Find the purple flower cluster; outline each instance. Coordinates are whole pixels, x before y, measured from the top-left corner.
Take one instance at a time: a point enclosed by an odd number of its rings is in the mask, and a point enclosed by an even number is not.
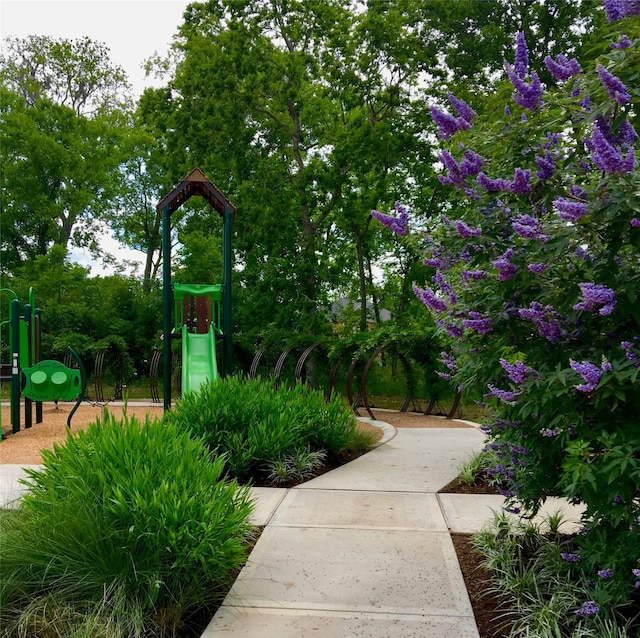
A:
[[[542,274],[548,267],[548,265],[544,263],[532,263],[534,264],[529,264],[527,267],[529,271],[533,272],[535,274]]]
[[[452,185],[464,188],[466,177],[478,175],[484,163],[483,158],[472,150],[468,149],[463,152],[464,157],[458,164],[449,151],[444,151],[439,154],[439,159],[447,170],[447,175],[438,175],[439,181],[444,185]]]
[[[600,611],[600,607],[593,601],[588,601],[583,603],[583,604],[579,609],[574,612],[577,616],[584,617],[590,616],[596,614]]]
[[[479,334],[486,334],[492,331],[492,325],[490,319],[475,311],[469,311],[469,317],[471,318],[461,320],[462,325],[467,328],[475,331]]]
[[[527,83],[524,78],[519,76],[514,66],[505,61],[504,67],[508,77],[514,86],[515,92],[511,98],[519,105],[527,110],[534,111],[541,105],[541,98],[544,92],[544,87],[541,82],[537,73],[534,71],[531,75],[530,83]]]
[[[458,372],[458,367],[457,367],[455,358],[450,354],[445,351],[440,353],[442,363],[454,374]]]
[[[561,558],[566,561],[569,562],[580,562],[581,558],[579,554],[571,553],[560,553]]]
[[[640,2],[637,0],[603,0],[604,7],[607,18],[609,22],[615,22],[631,15],[636,15],[640,13]]]
[[[513,277],[517,274],[517,267],[509,261],[513,254],[513,249],[508,249],[502,256],[497,259],[492,261],[492,266],[498,270],[498,279],[501,281],[505,281]]]
[[[540,180],[546,180],[551,178],[554,174],[556,167],[554,159],[549,151],[545,151],[544,155],[536,155],[534,160],[538,168],[536,175]]]
[[[582,392],[588,393],[593,391],[597,387],[602,375],[602,370],[597,366],[587,361],[579,362],[571,360],[570,363],[570,367],[584,379],[585,383],[577,385],[576,389]]]
[[[517,216],[516,216],[511,225],[514,232],[525,239],[534,239],[538,240],[542,243],[544,243],[548,240],[548,236],[541,233],[540,224],[538,220],[527,214],[522,214]]]
[[[626,359],[630,361],[638,361],[640,358],[638,354],[638,350],[633,342],[629,341],[622,341],[620,344],[621,349],[625,352]]]
[[[510,186],[510,191],[516,194],[523,195],[527,195],[531,193],[532,187],[530,181],[531,171],[528,169],[515,168],[514,177]]]
[[[526,77],[528,70],[528,52],[525,37],[523,32],[518,32],[516,35],[516,50],[514,64],[514,70],[518,77],[523,79]]]
[[[438,176],[439,181],[445,185],[453,185],[464,186],[464,179],[460,172],[458,164],[450,152],[445,150],[438,154],[438,158],[448,172],[447,176],[443,175]]]
[[[565,81],[581,72],[581,68],[577,60],[574,58],[570,60],[563,54],[558,54],[555,61],[551,56],[544,57],[544,62],[547,69],[553,76],[555,78],[560,81]]]
[[[437,313],[447,311],[447,305],[442,299],[438,298],[431,288],[420,289],[415,283],[413,287],[414,294],[430,309]]]
[[[522,362],[518,360],[513,364],[509,363],[506,359],[500,357],[499,362],[502,367],[507,373],[509,378],[513,383],[520,384],[525,382],[528,378],[532,376],[536,377],[539,376],[537,371],[527,366]]]
[[[513,404],[515,400],[521,393],[517,391],[510,391],[499,389],[492,385],[488,385],[491,394],[496,397],[500,400],[506,403]]]
[[[614,573],[611,569],[605,569],[597,571],[597,575],[601,578],[604,579],[608,579],[613,577]]]
[[[625,104],[631,100],[631,96],[623,82],[605,68],[602,64],[598,64],[596,68],[599,77],[609,96],[621,106]]]
[[[476,114],[467,103],[460,99],[455,97],[452,93],[448,93],[448,98],[450,103],[455,110],[458,116],[456,117],[435,107],[430,107],[431,117],[438,127],[438,136],[443,139],[447,139],[459,131],[469,129]]]
[[[443,139],[446,139],[452,136],[460,130],[466,130],[470,127],[470,123],[460,117],[455,117],[448,113],[442,111],[435,107],[430,107],[431,117],[438,127],[438,136]]]
[[[611,314],[616,304],[615,294],[613,290],[601,284],[585,283],[580,283],[579,285],[584,300],[572,306],[574,310],[583,310],[589,312],[593,312],[598,311],[600,315],[605,316]]]
[[[501,178],[493,179],[489,178],[484,172],[480,172],[477,177],[477,181],[487,192],[496,191],[509,191],[511,184],[509,180]]]
[[[469,238],[482,235],[482,228],[475,228],[471,227],[461,220],[454,221],[454,226],[459,235],[464,238]]]
[[[462,336],[464,332],[462,328],[457,325],[440,320],[436,320],[436,325],[443,329],[448,336],[454,338],[458,338]]]
[[[457,298],[454,290],[450,283],[446,280],[441,271],[437,271],[433,278],[432,276],[432,281],[437,284],[442,292],[448,297],[449,303],[453,305],[457,303]]]
[[[455,110],[458,116],[462,118],[467,122],[472,123],[476,116],[476,112],[463,100],[458,98],[450,91],[447,92],[447,97],[451,105]]]
[[[531,172],[529,169],[516,168],[514,172],[514,176],[512,180],[501,178],[491,179],[484,172],[480,172],[477,177],[478,184],[484,188],[487,192],[498,191],[510,192],[521,195],[527,195],[531,193],[532,187],[530,182]]]
[[[553,201],[553,205],[560,219],[574,223],[586,215],[588,211],[587,205],[583,202],[570,200],[563,197],[558,197]]]
[[[405,236],[408,232],[408,214],[405,208],[401,204],[400,202],[396,201],[395,206],[397,217],[386,215],[375,210],[371,212],[372,217],[373,217],[392,230],[397,236]]]
[[[606,173],[623,175],[634,170],[635,166],[635,154],[629,143],[624,142],[619,149],[612,140],[607,139],[607,132],[596,122],[590,139],[591,157],[595,165]],[[626,150],[626,156],[622,156]],[[630,125],[634,133],[633,127]]]
[[[611,44],[611,48],[615,49],[622,50],[626,49],[632,46],[633,42],[628,36],[623,34],[619,37],[617,41]]]
[[[632,218],[630,221],[630,226],[634,228],[636,228],[640,227],[640,218]]]
[[[560,316],[554,311],[553,306],[549,305],[543,307],[539,302],[532,302],[529,308],[519,308],[518,313],[519,317],[526,320],[532,321],[541,336],[551,342],[558,342],[562,335],[562,328],[560,324]]]
[[[487,272],[483,270],[475,270],[471,271],[467,270],[463,270],[461,274],[461,278],[463,282],[467,282],[471,280],[479,280],[483,279],[487,276]]]

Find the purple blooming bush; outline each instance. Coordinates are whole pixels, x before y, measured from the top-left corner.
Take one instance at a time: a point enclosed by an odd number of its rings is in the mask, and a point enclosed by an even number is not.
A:
[[[510,496],[509,506],[535,513],[547,496],[561,496],[586,505],[583,530],[575,541],[581,573],[593,592],[577,616],[602,615],[631,599],[640,582],[633,572],[640,558],[640,151],[637,134],[640,129],[640,16],[609,1],[606,15],[625,14],[610,21],[615,45],[589,69],[562,55],[547,58],[546,65],[557,81],[557,87],[543,87],[537,74],[528,68],[524,38],[518,35],[515,56],[504,64],[508,83],[478,114],[449,97],[455,112],[447,118],[432,108],[442,150],[440,156],[447,201],[441,202],[442,218],[419,230],[425,265],[424,279],[415,282],[414,291],[428,308],[448,345],[445,373],[456,386],[481,393],[493,416],[484,426],[492,449],[498,449],[498,468]]]

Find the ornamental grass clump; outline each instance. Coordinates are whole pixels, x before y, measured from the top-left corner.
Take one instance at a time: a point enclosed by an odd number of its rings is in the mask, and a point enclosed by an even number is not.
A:
[[[249,520],[252,508],[248,489],[223,479],[224,460],[211,458],[206,447],[173,425],[147,419],[143,424],[132,417],[119,421],[107,415],[84,430],[69,436],[64,444],[43,452],[43,470],[29,472],[29,492],[16,510],[2,515],[0,546],[0,604],[4,636],[59,636],[86,635],[131,638],[146,636],[170,637],[187,622],[188,615],[213,604],[227,591],[230,580],[247,557],[246,539],[253,532]]]
[[[334,396],[327,401],[322,393],[305,384],[279,385],[272,379],[260,379],[247,380],[235,375],[201,387],[198,392],[187,393],[177,402],[174,410],[165,416],[165,420],[204,442],[215,455],[223,457],[228,475],[242,482],[263,481],[272,473],[274,465],[289,466],[291,458],[308,458],[316,470],[318,453],[330,464],[340,463],[344,458],[363,453],[374,445],[372,438],[360,432],[353,412],[341,398]],[[311,473],[304,469],[296,473],[308,477]]]
[[[562,496],[585,507],[583,527],[573,543],[577,574],[588,586],[576,608],[587,619],[612,617],[615,607],[638,606],[640,578],[640,372],[640,176],[637,158],[640,50],[640,13],[636,3],[610,0],[603,4],[611,24],[612,47],[589,69],[561,54],[545,60],[556,86],[544,87],[529,65],[525,36],[517,35],[515,59],[505,63],[508,81],[485,103],[469,126],[451,126],[444,136],[442,118],[434,116],[433,131],[449,141],[441,153],[443,172],[439,181],[449,188],[440,217],[414,235],[424,254],[425,276],[414,283],[414,291],[432,313],[443,338],[449,338],[445,373],[456,386],[482,392],[491,417],[484,427],[497,458],[493,470],[503,481],[512,511],[536,512],[548,495]],[[461,171],[459,162],[471,153],[481,158],[481,173]],[[381,220],[393,229],[393,221]]]

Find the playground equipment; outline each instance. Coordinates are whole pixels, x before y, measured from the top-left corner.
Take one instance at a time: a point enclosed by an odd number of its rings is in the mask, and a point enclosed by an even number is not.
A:
[[[220,304],[222,285],[187,285],[174,283],[173,290],[175,305],[174,334],[180,334],[182,341],[182,357],[181,386],[182,392],[197,390],[204,382],[217,380],[218,376],[216,353],[216,339],[218,335],[222,336]]]
[[[25,397],[25,428],[32,428],[33,412],[33,402],[36,402],[36,423],[42,423],[42,402],[52,400],[77,401],[67,420],[67,426],[70,427],[71,419],[82,400],[86,386],[86,377],[82,363],[77,354],[70,348],[71,353],[78,363],[78,370],[73,370],[62,363],[51,360],[40,361],[40,333],[41,311],[36,308],[34,290],[29,288],[29,303],[25,304],[22,313],[16,293],[8,289],[0,290],[10,294],[12,298],[9,307],[9,319],[0,324],[0,329],[8,325],[11,364],[0,365],[1,381],[9,381],[11,385],[10,406],[12,433],[20,431],[20,411],[21,395]]]
[[[171,340],[173,332],[171,319],[173,290],[171,284],[171,245],[170,222],[171,215],[193,196],[203,197],[223,218],[223,282],[217,293],[210,291],[203,296],[222,304],[222,316],[217,325],[213,323],[207,327],[206,333],[192,332],[186,324],[182,324],[181,335],[183,339],[182,349],[183,391],[193,388],[214,373],[212,368],[215,364],[215,341],[218,336],[223,342],[223,359],[222,374],[231,373],[232,365],[232,330],[231,275],[232,256],[231,249],[231,225],[235,215],[236,209],[205,175],[200,169],[195,168],[157,204],[156,209],[162,220],[163,282],[163,385],[164,410],[171,409],[171,369],[172,357]],[[187,386],[184,386],[186,368]],[[217,379],[217,366],[215,373]]]

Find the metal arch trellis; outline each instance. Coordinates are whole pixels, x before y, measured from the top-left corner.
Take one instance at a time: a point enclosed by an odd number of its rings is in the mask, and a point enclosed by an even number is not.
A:
[[[359,398],[363,401],[363,406],[371,418],[375,419],[368,400],[367,384],[368,376],[371,367],[376,358],[387,348],[393,345],[397,345],[397,342],[392,341],[376,348],[367,361],[361,380]],[[458,390],[454,396],[454,400],[450,409],[446,416],[447,419],[453,419],[458,409],[461,399],[461,394]],[[408,375],[411,375],[412,367],[408,359],[402,352],[397,352],[397,355]],[[410,388],[408,388],[406,397],[400,411],[405,413],[408,409],[409,405],[414,398]],[[436,397],[431,397],[427,408],[424,413],[427,416],[431,414],[437,403]]]
[[[266,348],[262,348],[257,351],[252,361],[249,371],[248,375],[249,379],[255,379],[257,376],[257,371],[261,360],[266,351]]]
[[[158,379],[159,377],[158,372],[163,353],[161,349],[155,349],[153,352],[150,365],[150,371],[149,376],[151,396],[154,403],[160,403],[160,397],[158,385]]]
[[[289,355],[294,349],[294,347],[289,347],[282,352],[279,357],[274,368],[273,374],[275,379],[276,387],[280,385],[280,378],[285,362]]]
[[[393,345],[398,345],[392,341],[376,348],[370,356],[366,364],[361,378],[360,393],[364,408],[372,419],[375,419],[368,400],[367,385],[368,375],[372,365],[377,357],[386,349]],[[409,387],[400,412],[406,412],[413,396]],[[408,375],[411,371],[411,366],[408,360],[403,354],[398,352],[397,354]]]

